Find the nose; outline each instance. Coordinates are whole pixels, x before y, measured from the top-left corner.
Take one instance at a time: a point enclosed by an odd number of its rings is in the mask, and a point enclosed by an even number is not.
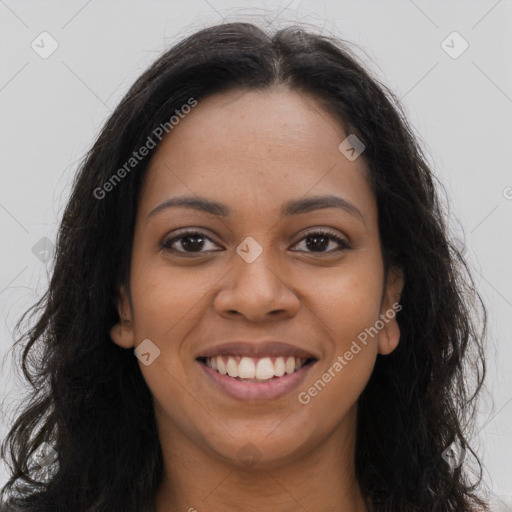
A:
[[[299,310],[300,302],[291,285],[286,282],[286,276],[278,270],[276,264],[272,269],[264,258],[264,252],[254,261],[249,263],[240,258],[236,258],[234,267],[225,277],[222,281],[222,288],[216,295],[214,301],[214,308],[219,315],[228,318],[236,316],[241,316],[252,322],[261,322],[267,319],[279,318],[283,319],[295,316]]]

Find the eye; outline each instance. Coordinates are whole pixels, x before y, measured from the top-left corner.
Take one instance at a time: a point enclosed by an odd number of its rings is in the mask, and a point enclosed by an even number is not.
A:
[[[160,248],[186,256],[193,256],[193,253],[210,252],[208,251],[202,251],[206,241],[215,244],[212,240],[203,233],[199,231],[189,230],[180,232],[182,233],[169,239],[163,241]],[[177,243],[178,248],[174,247]]]
[[[308,252],[323,254],[329,254],[350,248],[349,242],[335,233],[324,229],[318,229],[320,230],[311,231],[303,237],[298,245],[304,241],[305,241],[305,247],[310,250],[307,251]],[[325,250],[333,240],[338,246],[338,248],[333,250]]]
[[[202,250],[210,243],[214,246],[218,246],[207,236],[203,232],[195,230],[186,230],[169,239],[164,240],[161,244],[161,249],[170,251],[188,257],[194,257],[195,255],[207,252],[218,251],[219,249]],[[298,245],[305,240],[306,252],[322,254],[329,254],[350,248],[348,241],[342,238],[335,233],[324,229],[318,229],[307,234],[301,240]],[[338,247],[331,250],[325,250],[333,241]]]

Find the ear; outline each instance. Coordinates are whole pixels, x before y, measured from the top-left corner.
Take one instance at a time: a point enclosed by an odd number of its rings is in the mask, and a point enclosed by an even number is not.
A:
[[[384,324],[379,333],[378,350],[378,354],[386,355],[395,350],[398,345],[400,337],[400,331],[399,326],[396,320],[396,314],[403,308],[400,304],[400,299],[404,284],[404,280],[403,271],[396,267],[391,267],[388,272],[384,294],[382,302],[380,317],[380,321]]]
[[[127,294],[124,286],[120,286],[118,301],[117,307],[120,321],[111,328],[110,335],[112,341],[121,347],[127,349],[134,346],[134,339],[132,315],[131,309]]]

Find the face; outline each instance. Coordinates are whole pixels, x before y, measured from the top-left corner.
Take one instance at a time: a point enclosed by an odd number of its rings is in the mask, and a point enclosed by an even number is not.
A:
[[[378,212],[362,156],[350,161],[338,148],[346,136],[342,125],[312,98],[283,87],[265,91],[232,91],[205,98],[175,126],[153,156],[141,194],[135,229],[130,280],[130,297],[122,287],[118,311],[125,321],[112,328],[112,341],[125,348],[140,347],[140,368],[152,393],[160,436],[196,446],[206,454],[238,465],[250,451],[262,466],[299,459],[333,435],[341,436],[355,425],[356,402],[371,374],[377,353],[386,354],[395,349],[400,337],[393,310],[403,285],[400,272],[390,271],[386,284],[378,230]],[[168,201],[185,196],[218,204],[206,208],[198,203],[175,205]]]

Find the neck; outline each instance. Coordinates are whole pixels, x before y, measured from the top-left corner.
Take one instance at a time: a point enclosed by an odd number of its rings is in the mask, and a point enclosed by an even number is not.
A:
[[[156,495],[156,512],[216,512],[220,510],[227,512],[259,512],[266,509],[275,512],[295,512],[299,510],[346,510],[352,512],[367,512],[355,474],[354,460],[355,446],[355,426],[356,408],[354,407],[338,430],[308,453],[285,461],[268,462],[263,466],[259,464],[243,466],[207,454],[176,430],[159,429],[164,459],[164,477]],[[347,424],[353,427],[347,430]]]

